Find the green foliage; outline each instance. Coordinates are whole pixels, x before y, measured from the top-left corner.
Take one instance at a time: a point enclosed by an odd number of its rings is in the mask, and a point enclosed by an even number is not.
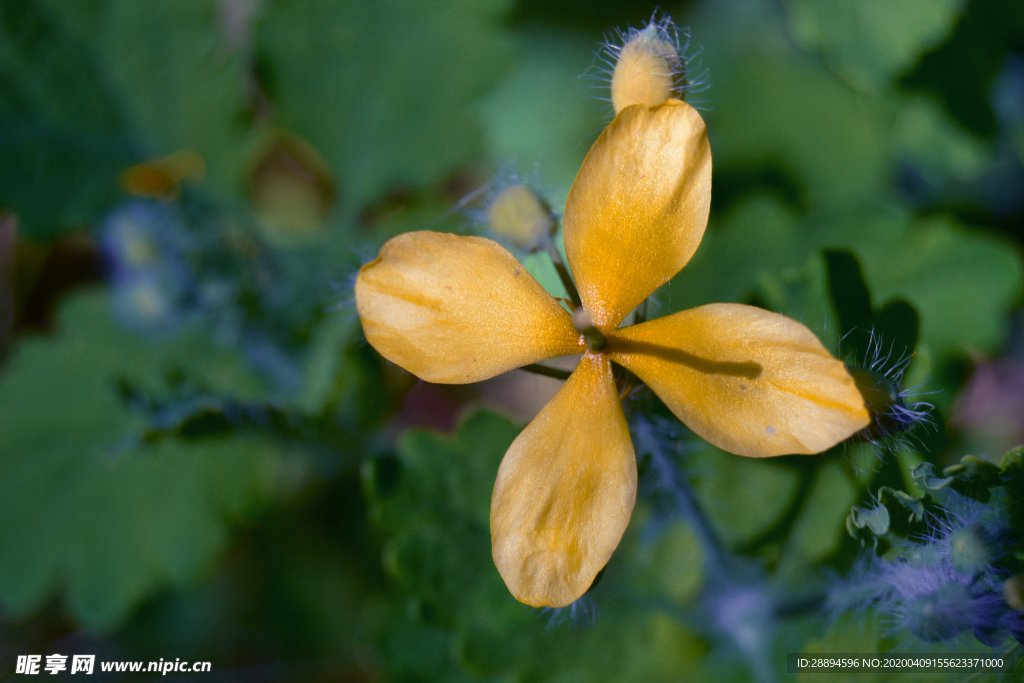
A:
[[[15,211],[22,217],[22,234],[38,240],[51,239],[67,224],[93,222],[117,197],[116,175],[135,156],[131,140],[120,128],[122,122],[118,106],[88,44],[59,20],[59,14],[34,3],[4,3],[0,10],[0,159],[0,207]]]
[[[441,9],[410,0],[394,0],[370,4],[343,0],[314,4],[280,0],[268,3],[256,27],[256,49],[279,124],[311,141],[323,154],[338,179],[342,201],[354,211],[392,185],[416,186],[431,182],[468,161],[479,148],[478,121],[468,106],[505,74],[512,48],[497,25],[510,6],[506,0],[459,0]]]
[[[492,676],[551,681],[594,680],[611,676],[624,681],[674,680],[680,667],[707,650],[706,642],[668,612],[639,610],[635,585],[683,605],[695,595],[701,580],[700,551],[692,532],[677,522],[653,545],[638,544],[630,534],[611,565],[592,592],[598,612],[610,611],[591,624],[583,617],[581,629],[568,624],[552,630],[545,626],[548,619],[558,619],[517,603],[509,594],[491,561],[488,517],[490,492],[501,459],[518,430],[506,420],[488,412],[475,412],[464,420],[455,436],[447,436],[421,429],[409,430],[399,441],[396,454],[366,461],[363,470],[364,489],[370,500],[370,516],[388,535],[383,558],[386,571],[403,589],[405,603],[397,608],[385,632],[384,651],[394,675],[443,680],[490,680]],[[698,668],[692,671],[695,680],[723,680],[738,672]],[[604,594],[630,595],[630,600],[604,600]]]
[[[849,250],[860,263],[875,306],[882,309],[898,298],[910,303],[920,317],[922,348],[938,363],[967,348],[992,349],[1002,336],[999,318],[1021,292],[1021,257],[1005,243],[968,230],[949,216],[917,217],[906,203],[895,199],[892,181],[899,164],[911,159],[934,178],[976,178],[985,163],[985,149],[923,98],[855,92],[823,66],[781,42],[771,40],[766,28],[785,20],[768,5],[726,18],[726,6],[704,7],[694,31],[730,27],[706,47],[704,63],[710,67],[716,86],[709,92],[715,108],[706,114],[715,156],[715,214],[694,259],[662,294],[673,310],[719,301],[753,301],[796,318],[836,343],[835,326],[828,325],[827,276],[819,255],[824,248]],[[954,19],[960,3],[940,3],[917,8],[935,19],[915,26],[905,45],[916,55],[939,38]],[[829,14],[829,6],[793,2],[790,11],[833,31],[849,32],[852,45],[876,39],[859,33],[859,25]],[[874,4],[845,10],[880,20],[900,3],[879,12]],[[815,40],[842,52],[834,35],[822,29]],[[892,31],[901,31],[905,24],[889,22]],[[844,276],[837,289],[849,289]]]
[[[1022,454],[1024,449],[1018,448],[1006,453],[998,465],[973,455],[964,455],[959,463],[945,467],[938,476],[932,463],[922,462],[912,467],[910,473],[918,490],[914,496],[888,487],[882,487],[876,492],[877,504],[872,508],[853,507],[847,519],[847,528],[851,536],[858,538],[907,538],[924,530],[926,511],[946,503],[948,490],[983,504],[1005,506],[1016,523],[1021,522],[1019,501],[1024,489],[1020,474],[1024,471]],[[1012,545],[1020,544],[1015,540]]]
[[[209,659],[223,671],[269,669],[289,680],[590,681],[769,680],[784,653],[886,652],[897,645],[875,622],[875,609],[824,628],[818,618],[828,573],[857,571],[856,552],[898,556],[952,500],[1002,511],[1015,533],[1024,525],[1024,451],[1012,451],[1000,463],[962,454],[956,432],[918,430],[904,449],[848,444],[813,458],[744,459],[667,432],[660,443],[679,476],[652,487],[641,451],[641,489],[630,527],[604,574],[577,609],[595,605],[599,618],[550,626],[566,615],[541,613],[514,601],[490,560],[489,499],[500,460],[522,426],[487,411],[470,412],[450,436],[409,424],[454,419],[442,400],[422,419],[416,402],[434,393],[367,345],[351,300],[354,271],[390,236],[413,230],[466,231],[468,219],[452,208],[504,163],[536,179],[557,213],[592,140],[610,118],[600,79],[576,80],[593,62],[596,32],[648,20],[650,8],[631,3],[571,3],[557,10],[509,0],[453,0],[444,3],[269,0],[36,0],[0,4],[0,210],[17,213],[19,237],[40,243],[99,227],[123,194],[117,176],[132,164],[189,148],[202,156],[208,173],[135,216],[152,258],[129,269],[110,256],[104,286],[64,300],[56,329],[45,337],[14,331],[0,380],[0,641],[10,636],[5,617],[28,620],[26,651],[51,651],[47,634],[80,627],[107,635],[116,650]],[[1021,253],[1007,238],[1016,228],[1022,109],[993,110],[993,79],[1015,44],[1020,8],[993,0],[788,1],[782,4],[700,0],[676,21],[693,25],[692,69],[710,68],[711,89],[688,96],[708,122],[715,167],[711,223],[691,264],[658,295],[668,312],[721,300],[759,305],[801,320],[840,356],[863,358],[874,332],[894,352],[917,350],[904,387],[927,379],[939,426],[965,379],[967,357],[998,352],[1021,291]],[[308,241],[291,244],[262,235],[253,162],[281,135],[300,137],[333,185],[336,210]],[[58,298],[60,278],[19,243],[13,258],[15,290],[0,298],[33,311]],[[133,277],[178,307],[158,336],[130,334],[140,310],[107,310]],[[531,255],[524,264],[556,296],[563,286],[545,255]],[[1024,554],[1014,536],[1000,561],[1019,574]],[[690,484],[700,515],[686,510]],[[472,388],[449,394],[473,402]],[[66,609],[43,610],[56,597]]]
[[[791,469],[771,460],[746,458],[729,454],[709,446],[692,454],[690,465],[697,474],[695,490],[712,522],[726,543],[738,545],[752,541],[772,528],[792,505],[798,488],[798,474]],[[742,497],[731,494],[736,491],[743,491]],[[751,509],[759,510],[756,515],[750,514]]]
[[[497,88],[480,102],[484,120],[488,155],[497,161],[518,163],[521,172],[528,173],[536,166],[544,183],[557,184],[556,196],[550,197],[553,208],[561,214],[570,183],[577,173],[589,147],[602,126],[602,113],[606,123],[610,105],[586,97],[585,86],[579,82],[579,76],[586,71],[592,60],[593,43],[585,38],[548,31],[533,30],[518,32],[520,60],[514,72]],[[589,84],[599,93],[599,82]]]
[[[118,196],[117,175],[144,156],[158,156],[190,148],[204,159],[210,178],[223,190],[240,193],[245,167],[255,141],[247,106],[242,56],[233,53],[219,23],[218,3],[213,0],[185,3],[162,1],[142,5],[128,0],[101,0],[93,4],[35,3],[5,3],[0,27],[0,122],[0,150],[7,161],[0,177],[0,202],[22,215],[26,235],[40,241],[51,240],[71,227],[89,227]]]
[[[853,506],[846,522],[847,531],[851,536],[862,540],[866,538],[875,543],[881,538],[892,539],[891,531],[899,535],[906,536],[914,523],[920,524],[924,518],[924,505],[920,500],[900,491],[884,486],[877,489],[876,502],[872,507]]]
[[[254,435],[194,441],[172,436],[149,442],[141,438],[147,419],[127,405],[119,383],[128,382],[161,396],[186,382],[213,391],[252,397],[263,395],[258,381],[227,352],[212,347],[196,329],[157,346],[121,331],[109,317],[105,292],[92,292],[72,298],[62,311],[60,330],[56,337],[26,340],[5,372],[0,391],[4,436],[0,467],[0,598],[6,608],[20,615],[35,609],[58,588],[65,592],[73,615],[91,629],[104,630],[120,625],[139,601],[167,584],[180,585],[196,580],[226,543],[228,524],[272,492],[273,468],[279,448],[267,438]]]
[[[828,559],[840,550],[843,538],[840,526],[857,495],[857,489],[848,476],[841,472],[835,463],[825,461],[815,469],[814,476],[798,517],[794,522],[787,551],[794,556],[785,558],[789,562],[801,564]]]
[[[716,166],[715,182],[744,182],[749,175],[771,178],[813,208],[844,206],[869,197],[875,199],[885,186],[887,166],[884,107],[876,101],[863,101],[825,70],[804,58],[762,53],[741,68],[714,71],[715,79],[724,85],[713,90],[715,109],[707,114]],[[719,135],[718,131],[728,131],[728,135]]]
[[[1014,654],[1021,624],[1020,614],[1003,587],[1024,569],[1021,552],[1021,516],[1018,450],[1009,452],[998,465],[973,456],[964,456],[959,464],[946,467],[940,480],[930,462],[916,465],[911,472],[918,489],[916,497],[887,487],[879,488],[873,508],[853,507],[847,521],[849,534],[871,545],[847,582],[833,588],[829,598],[834,611],[860,612],[867,604],[888,617],[886,632],[899,639],[913,638],[916,645],[947,647],[946,651],[971,652],[983,647]],[[868,621],[877,621],[877,615],[871,614]]]
[[[663,296],[670,297],[673,310],[717,301],[740,301],[756,293],[772,308],[797,318],[813,328],[824,326],[828,310],[822,260],[814,257],[823,248],[842,245],[858,257],[873,298],[884,303],[875,320],[896,298],[907,301],[920,313],[922,342],[939,358],[971,347],[990,348],[1002,338],[1001,314],[1019,294],[1021,285],[1021,264],[1019,256],[998,239],[970,233],[946,219],[915,220],[902,208],[801,221],[791,210],[772,198],[756,197],[742,203],[723,222],[710,228],[692,262],[677,277]],[[782,294],[785,290],[772,285],[777,280],[792,282],[799,294]]]
[[[906,354],[912,354],[917,345],[920,323],[916,310],[906,301],[894,300],[877,310],[873,307],[870,294],[857,258],[850,251],[827,249],[823,251],[827,274],[829,296],[838,317],[838,331],[846,346],[847,352],[856,358],[862,358],[871,351],[875,337],[898,349],[904,349]]]
[[[189,148],[204,158],[210,180],[222,190],[237,194],[241,191],[244,170],[255,142],[247,91],[245,55],[232,46],[221,16],[223,2],[205,0],[183,3],[166,0],[142,4],[128,0],[106,0],[98,30],[90,41],[119,97],[129,123],[149,156],[158,156]]]
[[[963,0],[871,0],[867,2],[849,3],[838,0],[790,0],[786,5],[790,15],[790,27],[795,38],[804,48],[820,50],[827,64],[855,86],[870,90],[884,89],[894,77],[906,72],[914,63],[919,55],[940,43],[947,35],[966,4]]]

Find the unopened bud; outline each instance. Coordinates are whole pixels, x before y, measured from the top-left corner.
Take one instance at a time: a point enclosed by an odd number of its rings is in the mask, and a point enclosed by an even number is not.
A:
[[[676,95],[676,82],[682,67],[681,59],[674,43],[670,42],[659,24],[651,24],[634,35],[619,51],[611,82],[611,98],[616,115],[626,107],[636,104],[655,106]]]
[[[555,224],[550,210],[540,197],[528,187],[524,185],[514,185],[501,192],[488,208],[487,219],[490,229],[499,236],[506,239],[516,247],[526,250],[532,250],[538,247],[553,228]]]
[[[992,560],[989,543],[983,528],[979,525],[976,524],[957,529],[949,535],[949,548],[953,566],[956,571],[966,574],[976,574],[988,567]]]
[[[1003,585],[1003,592],[1005,600],[1010,608],[1017,611],[1024,611],[1024,575],[1017,575],[1006,580]]]
[[[165,157],[151,160],[126,169],[120,176],[121,186],[131,195],[164,199],[174,199],[179,193],[180,189],[179,184],[184,180],[191,178],[201,179],[205,173],[205,165],[202,159],[195,151],[185,149]]]
[[[313,146],[295,135],[281,131],[273,131],[250,164],[247,173],[250,192],[262,220],[259,225],[270,242],[280,247],[301,246],[318,240],[324,234],[328,218],[334,207],[336,190],[329,168]]]
[[[921,402],[908,406],[904,400],[905,393],[900,385],[890,377],[880,372],[862,368],[848,367],[849,372],[862,396],[871,419],[871,424],[853,437],[854,440],[871,441],[882,438],[890,434],[910,429],[919,423],[931,424],[929,412],[932,408],[931,404]]]

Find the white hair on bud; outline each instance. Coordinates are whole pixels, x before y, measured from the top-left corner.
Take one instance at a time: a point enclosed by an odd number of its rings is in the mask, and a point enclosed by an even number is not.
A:
[[[548,192],[542,190],[542,185],[539,166],[535,164],[529,174],[519,173],[514,164],[505,163],[498,170],[492,179],[481,187],[469,193],[461,199],[453,211],[459,211],[471,221],[470,233],[483,234],[497,241],[514,253],[520,254],[531,251],[545,244],[560,223],[560,215],[552,206]],[[533,243],[526,243],[505,232],[495,232],[491,214],[491,210],[499,199],[509,190],[518,186],[526,188],[536,198],[537,206],[532,207],[535,212],[547,213],[545,228]]]
[[[664,70],[651,74],[657,78],[664,78],[667,85],[669,97],[686,100],[696,108],[701,109],[706,100],[692,100],[691,95],[707,90],[711,86],[708,70],[701,68],[700,47],[691,51],[691,37],[688,27],[679,29],[668,15],[664,15],[659,19],[656,11],[648,23],[640,28],[628,27],[625,31],[614,29],[611,36],[606,35],[595,54],[594,61],[581,78],[589,82],[585,86],[601,91],[595,98],[612,103],[614,99],[611,94],[616,71],[625,49],[638,40],[646,40],[664,51],[659,55],[665,59],[659,60]]]

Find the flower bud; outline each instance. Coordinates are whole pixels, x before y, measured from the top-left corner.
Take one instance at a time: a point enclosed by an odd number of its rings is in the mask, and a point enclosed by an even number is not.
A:
[[[137,196],[164,199],[173,199],[179,195],[181,181],[191,178],[200,179],[205,175],[205,165],[202,158],[194,151],[185,149],[162,158],[155,159],[127,168],[120,176],[121,185],[128,193]]]
[[[1024,611],[1024,575],[1017,575],[1006,580],[1003,585],[1003,592],[1006,602],[1011,609],[1018,611]]]
[[[626,107],[636,104],[654,106],[675,96],[677,79],[682,69],[682,64],[676,45],[669,40],[664,28],[659,24],[652,23],[636,33],[619,51],[611,81],[611,98],[616,115]]]
[[[528,187],[520,184],[511,186],[501,192],[487,208],[487,221],[491,230],[517,247],[526,250],[536,249],[553,228],[555,223],[550,210],[544,202]]]
[[[974,575],[984,570],[993,560],[989,542],[983,528],[977,524],[976,524],[954,530],[949,537],[949,550],[953,566],[955,570],[964,574]]]
[[[336,189],[330,170],[316,149],[303,139],[283,131],[273,131],[251,162],[247,172],[247,179],[252,198],[261,218],[260,226],[265,237],[277,247],[304,246],[323,238],[328,219],[335,205]]]
[[[182,150],[162,159],[154,159],[132,167],[121,173],[121,185],[129,195],[166,200],[173,200],[180,192],[180,182],[189,178],[202,179],[206,172],[206,166],[203,162],[203,158],[191,150]]]
[[[930,412],[932,405],[922,401],[908,406],[904,399],[908,394],[899,383],[898,376],[894,376],[866,368],[848,367],[849,372],[863,398],[871,419],[871,424],[853,436],[852,440],[874,442],[889,435],[908,430],[920,423],[931,424]]]

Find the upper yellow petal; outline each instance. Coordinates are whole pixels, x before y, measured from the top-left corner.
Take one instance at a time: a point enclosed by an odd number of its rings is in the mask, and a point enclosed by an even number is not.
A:
[[[492,552],[496,566],[514,597],[529,605],[558,607],[570,604],[586,592],[617,546],[628,523],[635,502],[637,474],[635,456],[607,356],[587,353],[555,397],[514,441],[500,466],[492,497],[491,512]]]
[[[704,122],[693,108],[678,100],[670,100],[652,108],[636,105],[625,108],[605,130],[590,151],[569,194],[564,217],[564,234],[566,253],[583,302],[598,327],[606,332],[615,328],[632,309],[673,276],[689,261],[701,241],[707,223],[711,193],[711,155]]]
[[[834,359],[810,330],[789,318],[757,308],[734,304],[716,304],[696,308],[616,331],[609,341],[612,359],[633,372],[650,387],[687,426],[709,442],[731,453],[755,457],[821,452],[856,433],[871,422],[861,394],[841,361]]]
[[[367,341],[385,357],[426,381],[457,384],[479,381],[539,360],[582,352],[583,345],[569,315],[505,248],[488,239],[424,231],[403,234],[385,243],[377,259],[361,268],[355,286],[356,303]]]

